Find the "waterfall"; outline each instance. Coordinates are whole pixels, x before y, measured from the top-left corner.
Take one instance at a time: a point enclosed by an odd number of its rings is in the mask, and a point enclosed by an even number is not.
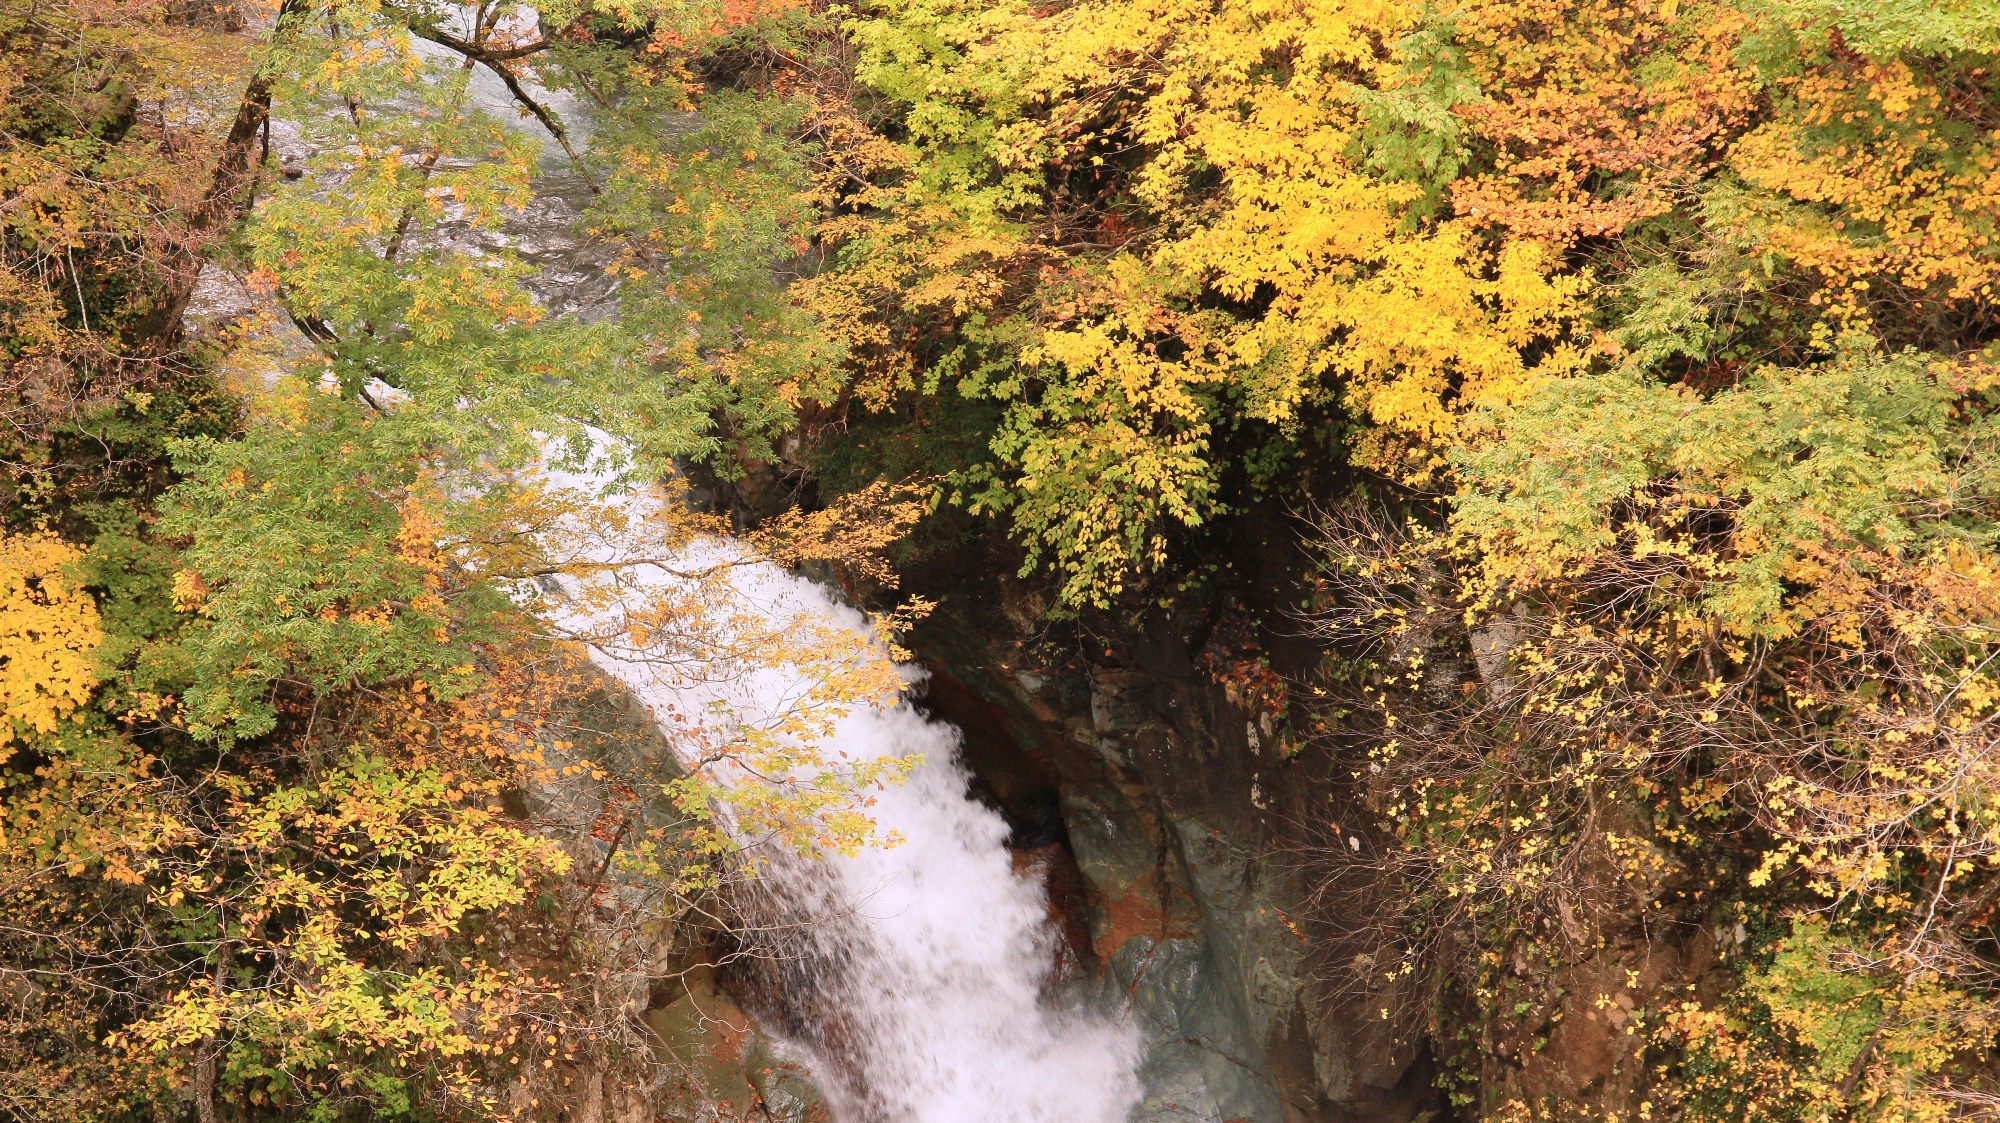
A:
[[[967,775],[957,761],[957,732],[901,704],[854,715],[840,727],[834,745],[852,754],[922,753],[927,762],[903,784],[886,789],[873,809],[882,826],[896,830],[907,842],[828,863],[832,892],[854,903],[856,916],[834,930],[844,975],[832,988],[857,1037],[851,1059],[859,1070],[849,1088],[826,1081],[843,1118],[924,1123],[1115,1123],[1138,1100],[1136,1037],[1104,1021],[1044,1006],[1040,993],[1052,964],[1050,929],[1040,887],[1016,875],[1004,846],[1008,828],[995,812],[967,796]]]
[[[924,760],[902,783],[883,785],[869,811],[881,835],[900,841],[855,853],[773,863],[766,875],[771,891],[816,918],[802,964],[818,1001],[838,1011],[837,1039],[801,1043],[840,1123],[1119,1123],[1139,1099],[1137,1034],[1131,1025],[1054,1003],[1045,992],[1055,949],[1041,886],[1015,874],[1005,842],[1009,828],[996,812],[970,797],[955,728],[926,718],[897,695],[847,713],[822,745],[824,757],[860,763],[919,754]],[[809,688],[784,666],[729,669],[690,666],[686,658],[656,662],[600,646],[592,654],[600,668],[621,681],[659,718],[725,711],[749,723],[785,710]],[[777,635],[835,627],[867,635],[867,619],[820,585],[765,562],[728,570],[725,611]],[[604,629],[651,595],[675,596],[680,578],[655,565],[641,564],[618,571],[618,604],[572,612],[571,626]],[[608,470],[578,474],[552,473],[558,485],[587,489],[630,516],[633,529],[660,521],[659,499],[606,493]],[[742,560],[745,554],[730,541],[681,546],[678,569]],[[600,562],[620,545],[607,541],[594,549]],[[904,683],[916,681],[914,670],[901,668]],[[878,644],[867,658],[890,658]],[[599,434],[599,463],[609,446]]]

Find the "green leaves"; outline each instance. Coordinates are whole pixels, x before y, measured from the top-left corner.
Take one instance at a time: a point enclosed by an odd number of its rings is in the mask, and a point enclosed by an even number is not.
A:
[[[585,216],[591,232],[614,248],[621,289],[620,313],[613,331],[623,358],[621,380],[590,387],[589,416],[630,439],[657,463],[690,456],[730,474],[739,462],[772,458],[774,440],[796,424],[801,406],[829,404],[839,396],[841,348],[786,291],[808,247],[806,233],[816,214],[808,194],[807,148],[793,139],[808,110],[798,100],[725,91],[704,98],[699,118],[682,127],[672,91],[636,88],[599,122],[586,168],[603,186]],[[651,378],[632,379],[634,370],[649,370]]]
[[[453,579],[414,491],[424,467],[422,450],[396,422],[372,416],[359,404],[293,384],[279,387],[278,414],[255,420],[241,441],[197,439],[175,445],[175,467],[186,477],[163,500],[158,533],[183,540],[174,587],[176,606],[190,618],[178,634],[156,641],[141,655],[135,677],[142,690],[179,697],[181,718],[194,736],[228,741],[269,733],[277,717],[271,691],[282,683],[319,694],[414,676],[444,696],[467,685],[467,645],[477,638],[483,613],[498,607],[498,593]]]
[[[498,232],[505,214],[528,204],[542,148],[536,138],[472,106],[469,70],[420,55],[396,25],[372,22],[299,45],[295,81],[285,92],[323,150],[305,178],[275,187],[243,234],[249,261],[327,360],[329,372],[348,396],[359,394],[376,378],[401,392],[402,425],[425,428],[422,438],[466,455],[483,452],[516,465],[535,455],[534,430],[550,432],[593,415],[594,398],[630,376],[613,329],[550,317],[526,286],[534,271]],[[320,111],[331,98],[347,104],[346,114]]]
[[[1885,0],[1864,4],[1827,0],[1792,0],[1782,4],[1759,3],[1748,5],[1779,23],[1804,31],[1838,30],[1846,47],[1871,58],[1886,60],[1904,54],[1948,56],[2000,53],[2000,10],[1982,0]]]
[[[1491,585],[1521,588],[1587,564],[1598,551],[1696,553],[1709,557],[1701,599],[1705,611],[1744,634],[1788,634],[1796,625],[1788,583],[1802,579],[1801,563],[1809,549],[1857,549],[1905,556],[1941,539],[1992,542],[1991,514],[1978,499],[1993,471],[1992,424],[1982,413],[1962,414],[1951,367],[1913,354],[1886,357],[1863,350],[1816,368],[1765,369],[1712,397],[1626,373],[1544,384],[1516,408],[1494,414],[1498,438],[1454,455],[1463,488],[1454,499],[1453,528],[1480,556]],[[1713,517],[1726,517],[1731,544],[1711,554],[1704,542]]]
[[[1455,108],[1481,100],[1482,94],[1463,50],[1454,42],[1457,30],[1451,19],[1428,11],[1419,26],[1392,44],[1403,71],[1400,80],[1386,80],[1381,89],[1358,88],[1352,93],[1364,126],[1360,137],[1368,165],[1388,179],[1419,183],[1425,195],[1412,206],[1412,220],[1432,217],[1441,204],[1446,188],[1458,175],[1469,154]]]

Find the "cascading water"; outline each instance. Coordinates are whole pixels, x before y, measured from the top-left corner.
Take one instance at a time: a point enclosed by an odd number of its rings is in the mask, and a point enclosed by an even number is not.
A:
[[[844,1118],[925,1123],[1079,1123],[1122,1120],[1138,1096],[1136,1035],[1104,1021],[1043,1005],[1041,993],[1053,960],[1042,890],[1014,873],[1004,843],[1008,829],[997,814],[967,796],[967,776],[957,761],[957,732],[899,705],[854,715],[839,728],[834,745],[854,755],[923,753],[927,762],[904,783],[882,792],[873,810],[881,824],[900,833],[907,843],[827,863],[832,896],[853,902],[853,916],[819,935],[836,942],[841,975],[829,988],[856,1040],[849,1061],[857,1071],[845,1087],[827,1081]],[[793,867],[784,876],[802,881],[819,871]]]
[[[899,697],[841,718],[822,754],[859,763],[921,754],[924,762],[901,783],[884,786],[870,810],[880,833],[900,843],[806,861],[773,863],[766,878],[782,903],[814,918],[800,962],[820,1006],[832,1010],[839,1030],[803,1045],[841,1123],[1117,1123],[1139,1100],[1137,1035],[1129,1025],[1053,1004],[1045,994],[1055,937],[1040,887],[1015,874],[1005,842],[1009,829],[998,814],[970,797],[954,728],[927,719]],[[592,658],[660,716],[726,710],[751,723],[794,704],[805,688],[783,665],[720,678],[677,664],[671,669],[598,647]],[[768,624],[836,625],[866,635],[868,621],[821,586],[764,562],[731,569],[726,584],[737,611]],[[619,605],[569,622],[581,629],[602,628],[606,616],[684,580],[658,566],[641,564],[619,571]],[[733,543],[711,541],[683,551],[684,568],[743,556]],[[655,500],[630,495],[606,497],[638,522],[660,516]],[[557,483],[604,494],[609,474],[557,475]]]

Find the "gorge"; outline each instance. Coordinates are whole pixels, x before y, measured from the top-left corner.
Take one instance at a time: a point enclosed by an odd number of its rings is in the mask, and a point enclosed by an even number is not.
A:
[[[0,1123],[1985,1123],[2000,1107],[2000,9],[1983,0],[571,0],[0,0]]]

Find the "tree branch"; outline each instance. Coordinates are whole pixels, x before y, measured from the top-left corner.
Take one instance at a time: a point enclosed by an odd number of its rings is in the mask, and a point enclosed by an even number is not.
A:
[[[517,77],[504,63],[545,51],[551,44],[546,35],[532,44],[498,50],[484,46],[483,28],[475,31],[475,38],[469,41],[452,34],[430,21],[417,18],[413,13],[385,5],[385,9],[402,16],[413,34],[458,53],[469,61],[483,65],[502,81],[516,102],[531,113],[557,142],[574,165],[580,166],[580,158],[559,118],[530,95]],[[586,178],[584,182],[594,195],[602,191]]]

